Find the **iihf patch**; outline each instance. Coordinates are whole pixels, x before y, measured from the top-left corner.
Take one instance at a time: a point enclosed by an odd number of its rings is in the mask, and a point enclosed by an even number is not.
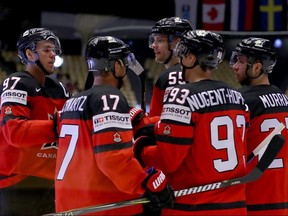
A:
[[[113,136],[114,137],[113,140],[118,143],[122,141],[120,134],[116,132]]]
[[[5,111],[3,112],[7,115],[13,114],[12,113],[12,108],[9,106],[4,109]]]

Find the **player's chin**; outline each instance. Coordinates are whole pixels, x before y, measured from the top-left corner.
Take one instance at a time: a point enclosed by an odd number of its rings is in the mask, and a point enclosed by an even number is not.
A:
[[[55,70],[55,67],[53,65],[52,67],[48,67],[46,70],[49,74],[53,74]]]
[[[237,74],[235,74],[235,77],[238,82],[241,82],[242,80],[242,78]]]
[[[159,58],[155,57],[155,61],[158,63],[164,64],[162,63],[166,62],[161,58]]]
[[[241,78],[237,78],[237,82],[242,85],[245,83],[245,79]]]

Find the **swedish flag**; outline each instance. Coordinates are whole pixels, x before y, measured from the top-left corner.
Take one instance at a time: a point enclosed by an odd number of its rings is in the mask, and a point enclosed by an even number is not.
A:
[[[284,24],[288,22],[286,20],[287,18],[287,4],[287,0],[260,0],[259,10],[260,12],[260,27],[262,31],[277,31],[286,30],[286,25]]]

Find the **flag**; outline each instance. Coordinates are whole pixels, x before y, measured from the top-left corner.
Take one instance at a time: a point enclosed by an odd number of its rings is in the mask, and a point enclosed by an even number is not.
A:
[[[190,22],[193,29],[196,29],[197,27],[197,14],[198,0],[175,0],[175,15],[182,18],[186,19]]]
[[[224,29],[225,11],[225,0],[203,0],[202,11],[202,28],[206,30],[222,30]]]
[[[287,4],[286,0],[260,0],[259,8],[260,16],[260,30],[265,31],[277,31],[286,30],[286,27],[287,28],[285,23],[287,23],[286,18],[287,20],[287,8],[286,4]]]
[[[230,25],[230,30],[233,31],[251,31],[253,27],[252,25],[253,15],[253,10],[254,0],[232,0],[230,3],[230,12],[231,16]]]

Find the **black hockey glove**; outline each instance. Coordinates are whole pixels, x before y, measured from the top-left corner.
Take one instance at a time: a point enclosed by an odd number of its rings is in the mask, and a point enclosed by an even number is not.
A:
[[[157,131],[156,130],[158,126],[158,120],[156,123],[152,122],[151,122],[140,128],[139,128],[135,131],[134,138],[135,139],[139,138],[141,136],[150,136],[152,139],[152,136],[155,140],[156,138]],[[148,116],[147,118],[149,118]],[[150,122],[150,119],[149,120]]]
[[[145,190],[146,188],[146,192],[144,193],[144,197],[149,198],[150,202],[146,204],[143,204],[144,215],[161,215],[161,212],[162,208],[174,207],[175,197],[174,192],[171,186],[167,182],[166,176],[165,176],[163,172],[159,170],[155,170],[154,167],[153,167],[148,170],[149,174],[143,182],[142,185]]]
[[[135,140],[132,148],[134,157],[137,159],[142,166],[143,167],[145,167],[145,163],[143,162],[142,157],[141,155],[144,148],[148,146],[155,145],[156,145],[156,142],[154,138],[152,137],[145,136],[141,136]]]
[[[56,138],[58,139],[59,137],[59,130],[58,125],[60,118],[60,113],[59,111],[55,111],[57,112],[53,114],[53,130]]]

